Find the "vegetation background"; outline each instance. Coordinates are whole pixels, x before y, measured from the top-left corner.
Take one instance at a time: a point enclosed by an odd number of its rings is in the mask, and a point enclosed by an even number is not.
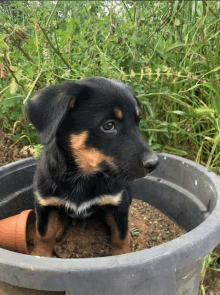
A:
[[[12,146],[21,145],[35,146],[36,156],[39,156],[41,148],[36,132],[25,116],[23,104],[39,90],[47,86],[69,80],[75,81],[90,76],[101,76],[117,79],[129,84],[139,98],[143,112],[143,118],[140,124],[141,131],[152,148],[158,151],[168,152],[186,157],[199,163],[219,174],[220,166],[220,46],[220,1],[179,0],[161,1],[2,1],[0,3],[0,127],[14,142]],[[201,282],[200,294],[220,294],[214,291],[220,284],[218,255],[210,254],[205,258]],[[205,274],[213,268],[218,278],[210,287],[204,285]]]

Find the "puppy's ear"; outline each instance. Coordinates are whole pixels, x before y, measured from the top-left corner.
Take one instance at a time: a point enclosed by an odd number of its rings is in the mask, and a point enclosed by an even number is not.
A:
[[[66,82],[64,83],[51,86],[39,91],[33,98],[28,100],[24,107],[25,110],[29,119],[36,129],[39,134],[40,142],[44,145],[48,144],[54,137],[61,123],[69,109],[69,108],[73,107],[76,98],[79,94],[82,88],[83,87],[73,82]]]

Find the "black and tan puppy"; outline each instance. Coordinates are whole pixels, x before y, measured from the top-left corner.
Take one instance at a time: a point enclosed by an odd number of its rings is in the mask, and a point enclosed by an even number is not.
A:
[[[130,252],[130,235],[128,227],[128,218],[129,208],[132,198],[129,188],[132,180],[143,177],[154,170],[158,164],[158,158],[145,141],[139,130],[139,124],[141,113],[139,102],[130,87],[118,81],[99,77],[94,77],[75,82],[68,82],[48,87],[38,92],[35,97],[29,100],[25,106],[27,115],[39,134],[40,140],[43,146],[42,154],[38,162],[34,178],[33,186],[35,197],[35,208],[37,216],[37,229],[36,246],[31,254],[42,256],[52,256],[56,238],[60,238],[66,224],[63,218],[65,214],[74,218],[85,218],[95,213],[100,212],[111,229],[111,244],[113,255],[121,254]]]

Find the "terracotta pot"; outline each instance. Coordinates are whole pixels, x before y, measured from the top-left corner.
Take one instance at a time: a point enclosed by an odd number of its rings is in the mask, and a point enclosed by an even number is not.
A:
[[[29,254],[31,246],[29,242],[33,239],[36,231],[36,216],[35,211],[31,210],[26,210],[18,214],[2,220],[0,220],[0,248],[17,252],[25,254]]]

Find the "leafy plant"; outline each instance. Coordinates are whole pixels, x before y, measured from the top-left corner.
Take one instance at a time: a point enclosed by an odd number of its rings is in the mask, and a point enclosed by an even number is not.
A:
[[[132,236],[138,236],[139,234],[140,233],[138,228],[134,227],[131,229],[131,232]]]
[[[105,1],[8,1],[0,6],[0,81],[1,87],[0,96],[0,125],[16,142],[26,144],[39,144],[37,134],[26,119],[22,105],[39,90],[47,86],[69,80],[75,81],[90,76],[102,76],[121,80],[131,86],[140,101],[143,112],[143,118],[140,125],[142,133],[153,149],[181,155],[205,165],[216,172],[219,170],[219,119],[220,109],[219,88],[220,84],[219,35],[219,19],[220,3],[216,1],[151,1],[129,1],[125,2]]]

